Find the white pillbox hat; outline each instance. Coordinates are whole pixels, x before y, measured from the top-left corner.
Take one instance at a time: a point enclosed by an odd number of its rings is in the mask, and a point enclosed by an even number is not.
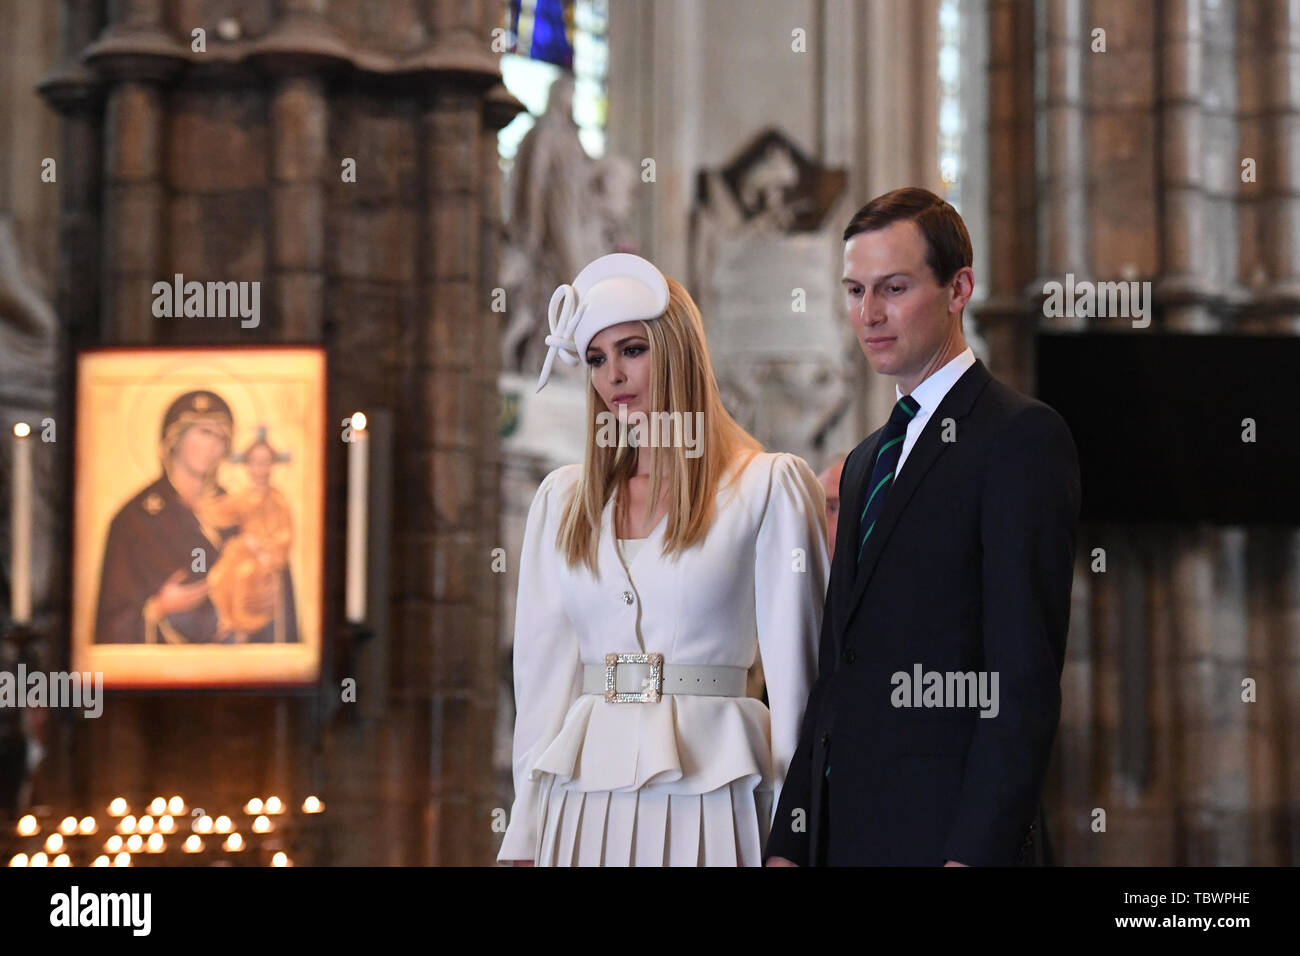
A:
[[[562,284],[554,292],[548,308],[548,320],[550,331],[545,340],[549,347],[536,390],[541,391],[549,378],[556,354],[568,365],[586,364],[585,354],[593,337],[606,328],[628,321],[659,318],[666,311],[669,299],[668,283],[655,266],[641,257],[626,252],[601,256],[581,270],[571,286]]]

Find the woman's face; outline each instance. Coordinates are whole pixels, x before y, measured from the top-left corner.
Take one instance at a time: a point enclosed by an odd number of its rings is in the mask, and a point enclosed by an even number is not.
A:
[[[628,412],[637,411],[648,414],[651,368],[650,347],[642,321],[629,321],[603,329],[591,341],[587,350],[587,362],[591,368],[591,379],[594,387],[608,410],[616,412],[621,420],[625,420]]]
[[[212,473],[220,461],[228,452],[228,444],[224,432],[211,424],[200,422],[186,428],[179,438],[174,453],[174,458],[178,464],[195,477],[204,477]]]

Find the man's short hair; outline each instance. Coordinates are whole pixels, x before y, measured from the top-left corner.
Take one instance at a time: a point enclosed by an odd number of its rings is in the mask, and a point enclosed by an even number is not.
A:
[[[871,200],[854,215],[843,235],[844,242],[859,234],[882,229],[898,221],[911,221],[916,223],[927,245],[926,261],[941,286],[948,283],[960,268],[973,266],[973,252],[969,234],[962,218],[948,202],[928,190],[917,187],[905,187],[888,192]]]

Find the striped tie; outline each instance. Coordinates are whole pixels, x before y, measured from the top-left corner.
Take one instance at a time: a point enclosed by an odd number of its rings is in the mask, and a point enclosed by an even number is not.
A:
[[[921,408],[908,394],[898,400],[882,433],[868,486],[867,498],[860,518],[858,560],[860,561],[867,541],[883,508],[885,498],[892,484],[905,439],[907,426]]]

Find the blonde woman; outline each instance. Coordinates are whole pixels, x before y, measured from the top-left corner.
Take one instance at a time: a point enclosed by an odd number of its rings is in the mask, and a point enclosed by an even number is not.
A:
[[[767,452],[731,418],[720,402],[698,309],[685,290],[638,256],[617,253],[594,261],[552,297],[547,356],[538,389],[546,384],[555,356],[590,371],[585,461],[556,469],[542,481],[528,513],[521,558],[514,638],[515,727],[513,750],[515,798],[498,859],[522,865],[759,865],[812,681],[828,570],[823,490],[808,465],[795,455]],[[771,709],[745,693],[746,673],[761,652]]]

